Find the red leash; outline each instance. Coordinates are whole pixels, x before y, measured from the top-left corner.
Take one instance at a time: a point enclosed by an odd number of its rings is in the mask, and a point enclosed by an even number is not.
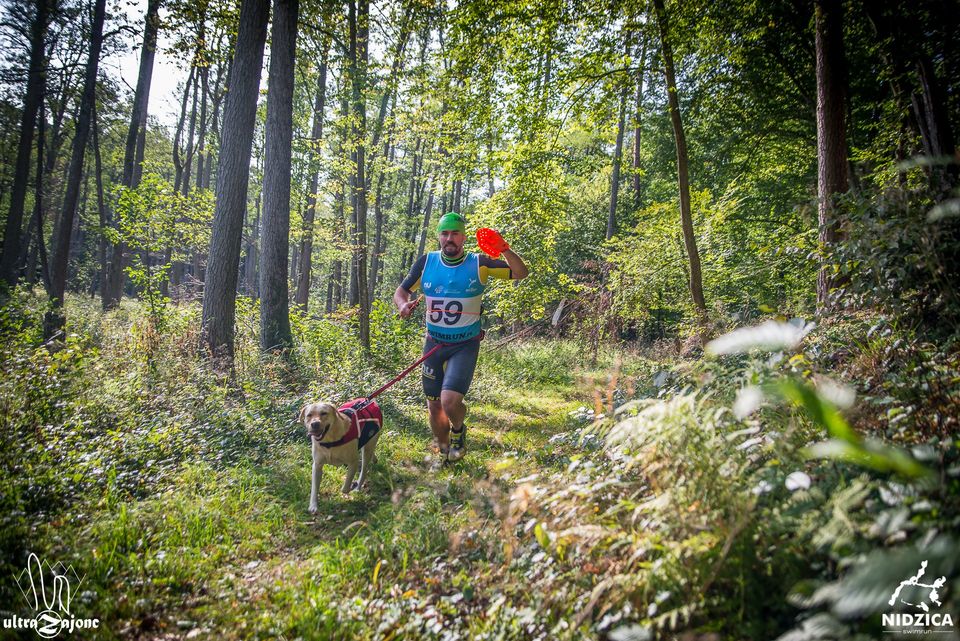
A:
[[[421,357],[394,378],[369,395],[363,403],[366,404],[401,380],[413,370],[442,347],[446,345],[445,343],[438,343]]]
[[[412,364],[391,380],[376,390],[359,403],[351,408],[357,411],[363,409],[371,403],[373,399],[391,387],[408,375],[414,369],[441,348],[453,343],[438,343],[424,354]],[[485,332],[481,332],[477,337],[478,341],[483,339]]]

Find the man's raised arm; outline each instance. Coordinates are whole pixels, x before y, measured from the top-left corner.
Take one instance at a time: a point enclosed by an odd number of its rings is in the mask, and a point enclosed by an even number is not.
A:
[[[523,279],[529,275],[529,270],[521,257],[511,249],[504,249],[501,255],[511,269],[511,277],[515,280]]]

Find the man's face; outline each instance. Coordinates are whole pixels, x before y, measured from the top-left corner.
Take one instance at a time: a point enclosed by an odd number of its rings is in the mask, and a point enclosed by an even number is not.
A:
[[[439,242],[440,248],[444,255],[450,258],[457,258],[462,252],[466,237],[464,232],[445,230],[440,232],[439,237]]]

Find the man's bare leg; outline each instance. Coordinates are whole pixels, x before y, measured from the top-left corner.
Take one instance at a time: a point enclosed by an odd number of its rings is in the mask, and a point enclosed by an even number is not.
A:
[[[441,390],[441,403],[444,412],[451,421],[450,435],[453,439],[449,452],[448,458],[452,461],[460,460],[465,453],[464,428],[464,420],[466,412],[466,407],[463,401],[464,394],[450,390]]]
[[[428,399],[427,402],[429,414],[429,421],[435,440],[441,451],[444,456],[449,449],[450,420],[443,409],[442,400],[434,400]]]
[[[441,395],[441,402],[442,410],[449,419],[450,425],[453,431],[458,432],[462,427],[467,409],[463,401],[464,395],[458,392],[450,390],[442,390]]]

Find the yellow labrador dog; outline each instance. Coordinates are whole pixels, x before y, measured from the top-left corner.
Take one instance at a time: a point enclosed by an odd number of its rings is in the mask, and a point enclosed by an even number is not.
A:
[[[341,492],[347,493],[362,486],[371,465],[376,460],[375,449],[382,426],[382,412],[375,402],[362,399],[355,399],[337,408],[328,402],[306,404],[300,412],[299,418],[312,442],[313,467],[309,511],[314,514],[317,510],[317,495],[324,465],[345,465],[347,469]],[[359,467],[359,480],[353,481]]]

